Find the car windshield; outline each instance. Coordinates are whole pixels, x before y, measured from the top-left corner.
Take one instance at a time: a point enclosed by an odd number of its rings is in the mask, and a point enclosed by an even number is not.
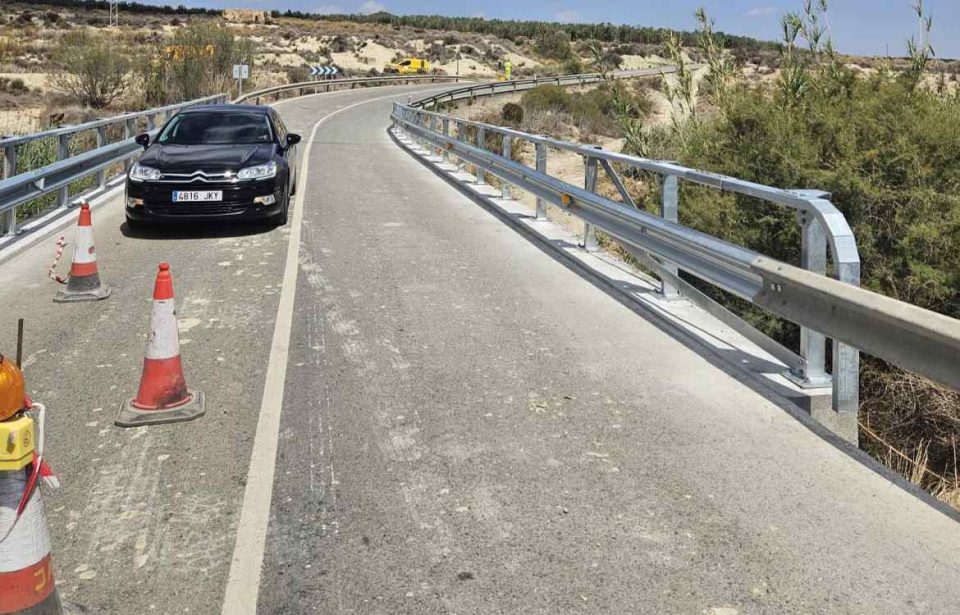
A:
[[[236,113],[194,112],[180,114],[174,117],[165,128],[157,141],[162,144],[183,145],[243,144],[268,143],[272,141],[272,132],[266,115],[249,113]]]

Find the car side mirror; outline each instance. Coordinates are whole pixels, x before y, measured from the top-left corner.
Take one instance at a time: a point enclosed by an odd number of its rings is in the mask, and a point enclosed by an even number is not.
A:
[[[145,149],[149,146],[150,142],[150,135],[146,133],[136,135],[135,142],[140,145]]]
[[[293,133],[289,133],[286,138],[286,145],[288,148],[295,145],[301,141],[301,135]]]

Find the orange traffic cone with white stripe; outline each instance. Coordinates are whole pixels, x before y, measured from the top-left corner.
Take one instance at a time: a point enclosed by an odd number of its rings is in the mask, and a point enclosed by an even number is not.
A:
[[[85,201],[81,206],[70,273],[67,282],[66,289],[60,290],[54,298],[54,302],[73,302],[101,300],[107,298],[111,291],[110,287],[101,284],[97,265],[90,207]]]
[[[22,374],[12,362],[0,355],[0,436],[4,445],[0,448],[0,614],[42,614],[59,615],[63,612],[53,575],[51,559],[51,544],[38,483],[57,484],[43,457],[43,408],[41,404],[33,404],[27,399]],[[37,416],[36,422],[27,411],[32,407]]]
[[[172,277],[167,263],[160,263],[154,289],[152,314],[139,391],[136,397],[124,403],[115,422],[117,426],[128,427],[189,421],[204,416],[204,398],[202,393],[187,388],[182,370]]]

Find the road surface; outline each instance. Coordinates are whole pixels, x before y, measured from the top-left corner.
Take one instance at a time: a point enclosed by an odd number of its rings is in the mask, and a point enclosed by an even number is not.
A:
[[[219,613],[223,607],[244,502],[270,498],[269,517],[248,516],[240,533],[265,531],[264,550],[238,554],[239,563],[264,558],[259,583],[241,588],[263,614],[338,613],[955,613],[958,609],[960,534],[957,523],[802,426],[790,414],[542,252],[396,147],[385,133],[390,99],[439,89],[436,85],[342,92],[291,100],[277,106],[290,128],[308,137],[318,119],[297,213],[286,228],[232,228],[131,234],[123,226],[119,199],[93,213],[102,278],[115,289],[105,303],[53,304],[54,285],[45,278],[53,241],[42,243],[1,266],[0,349],[13,349],[15,317],[26,316],[28,388],[48,409],[48,455],[66,486],[46,501],[61,595],[101,613]],[[165,259],[173,267],[188,384],[206,393],[207,415],[195,423],[127,430],[111,426],[121,401],[137,390],[155,265]],[[258,421],[261,408],[276,408],[275,466],[249,473],[254,441],[270,452],[270,420]],[[286,313],[289,318],[289,345],[276,342]],[[301,237],[287,267],[290,235]]]

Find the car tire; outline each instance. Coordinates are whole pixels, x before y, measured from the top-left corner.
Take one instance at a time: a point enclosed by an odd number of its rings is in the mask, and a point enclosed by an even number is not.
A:
[[[280,227],[286,225],[288,221],[288,216],[290,201],[290,193],[288,193],[284,200],[283,207],[279,213],[274,217],[273,222],[275,226]]]
[[[146,225],[142,221],[133,219],[127,217],[126,220],[127,228],[132,231],[143,231]]]

